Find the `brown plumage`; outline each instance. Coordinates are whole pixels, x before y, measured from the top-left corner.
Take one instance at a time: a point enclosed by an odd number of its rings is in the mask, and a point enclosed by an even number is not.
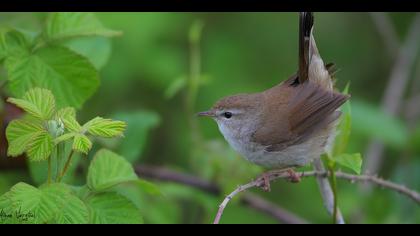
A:
[[[336,124],[340,114],[338,108],[350,97],[333,91],[333,75],[335,71],[333,63],[325,65],[319,54],[312,32],[314,19],[312,13],[301,13],[300,17],[299,44],[299,69],[297,73],[278,85],[263,92],[251,94],[241,94],[227,97],[220,100],[209,111],[200,113],[199,115],[212,117],[218,124],[220,130],[231,146],[251,162],[270,168],[282,168],[300,166],[304,165],[326,152],[334,137]]]

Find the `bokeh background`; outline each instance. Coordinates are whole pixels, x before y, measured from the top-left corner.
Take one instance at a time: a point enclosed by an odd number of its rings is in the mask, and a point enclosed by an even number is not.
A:
[[[129,121],[127,140],[116,149],[136,166],[145,167],[158,166],[216,184],[222,189],[220,194],[214,194],[181,184],[154,181],[164,194],[160,197],[151,196],[134,190],[131,194],[141,208],[146,223],[210,223],[225,193],[257,176],[262,170],[244,161],[227,146],[213,121],[194,117],[194,113],[207,109],[221,97],[237,93],[261,91],[277,84],[295,72],[297,68],[298,13],[95,13],[106,27],[124,32],[122,36],[109,39],[99,39],[90,47],[95,63],[100,66],[101,84],[98,90],[78,114],[82,123],[95,116],[114,117]],[[352,131],[348,153],[360,152],[364,160],[364,168],[380,176],[420,191],[420,63],[418,52],[420,42],[418,16],[414,13],[315,13],[315,39],[325,62],[334,62],[339,70],[337,74],[337,87],[341,90],[350,82],[352,117]],[[387,190],[339,181],[339,205],[347,221],[351,223],[420,223],[420,207],[405,197]],[[266,194],[257,188],[252,192],[312,223],[331,223],[330,217],[323,206],[315,179],[304,179],[300,184],[292,184],[279,181],[272,184],[272,192]],[[0,194],[5,192],[18,181],[34,182],[32,170],[23,160],[11,160],[5,157],[5,142],[2,134],[0,165]],[[276,219],[235,199],[227,208],[221,223],[278,223]],[[0,24],[13,26],[28,31],[39,31],[45,18],[46,13],[0,13]],[[112,148],[114,144],[99,139],[94,148],[104,146]],[[3,118],[12,115],[3,102],[1,108]],[[388,104],[397,102],[396,110],[390,114]],[[372,161],[373,156],[378,156],[379,161]],[[0,77],[6,76],[3,68]],[[395,83],[389,86],[390,77]],[[390,101],[384,102],[387,93]]]

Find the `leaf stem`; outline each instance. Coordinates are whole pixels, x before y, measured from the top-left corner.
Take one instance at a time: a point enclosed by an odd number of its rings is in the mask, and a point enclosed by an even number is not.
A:
[[[58,182],[62,182],[61,181],[68,169],[70,165],[72,157],[73,157],[74,152],[73,148],[70,153],[63,169],[58,179]]]
[[[55,179],[56,177],[56,183],[59,177],[60,172],[58,171],[60,171],[61,161],[62,158],[60,156],[61,143],[59,143],[56,148],[57,148],[56,153],[56,175]]]
[[[51,184],[51,171],[52,173],[51,166],[51,156],[49,156],[48,159],[48,172],[47,183],[50,184]]]

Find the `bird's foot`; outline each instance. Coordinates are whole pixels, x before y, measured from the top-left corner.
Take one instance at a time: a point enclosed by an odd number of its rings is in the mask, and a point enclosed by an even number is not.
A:
[[[292,169],[288,169],[287,172],[289,176],[288,177],[289,181],[293,183],[299,183],[301,181],[301,177]]]
[[[264,180],[263,181],[262,185],[258,186],[261,187],[263,191],[268,192],[272,191],[271,190],[270,181],[269,173],[268,172],[264,172],[259,178],[260,179]]]

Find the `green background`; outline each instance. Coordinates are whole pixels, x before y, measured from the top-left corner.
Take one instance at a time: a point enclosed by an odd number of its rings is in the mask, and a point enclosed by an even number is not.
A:
[[[86,102],[78,114],[81,124],[97,115],[108,117],[120,117],[131,113],[133,120],[148,119],[132,115],[140,111],[150,111],[155,128],[145,131],[141,123],[131,126],[144,134],[141,139],[127,144],[124,152],[140,148],[132,161],[137,165],[159,165],[220,183],[226,192],[256,176],[259,170],[240,158],[227,147],[214,122],[205,119],[198,120],[184,107],[185,89],[168,99],[164,96],[167,89],[176,79],[188,76],[190,48],[188,33],[193,23],[199,20],[204,24],[200,45],[202,74],[206,77],[205,84],[199,87],[194,108],[195,112],[206,110],[221,97],[237,93],[261,91],[277,84],[297,70],[297,40],[298,18],[296,13],[95,13],[106,27],[122,31],[124,35],[110,39],[99,39],[92,49],[96,64],[103,65],[100,71],[101,84],[94,96]],[[348,153],[359,152],[363,155],[371,137],[378,137],[386,146],[379,175],[420,191],[420,128],[418,119],[409,126],[403,108],[395,119],[380,111],[381,100],[397,55],[387,54],[384,41],[368,13],[315,13],[315,35],[318,47],[325,62],[334,62],[340,70],[337,74],[337,86],[341,91],[349,81],[352,98],[352,131]],[[405,197],[379,188],[373,188],[372,192],[363,192],[360,185],[339,181],[339,205],[347,221],[351,223],[420,223],[420,207]],[[210,223],[224,195],[215,196],[181,185],[158,182],[164,197],[152,197],[144,195],[138,202],[146,223]],[[292,184],[279,181],[272,184],[272,192],[252,191],[313,223],[327,223],[331,221],[323,206],[315,179],[304,179],[300,184]],[[235,200],[226,210],[221,223],[276,223],[275,219],[244,206]],[[28,31],[38,31],[45,19],[45,13],[0,13],[0,25],[10,25]],[[25,168],[2,168],[0,174],[0,193],[6,192],[16,181],[31,180]],[[399,41],[403,43],[414,14],[410,13],[389,13]],[[420,66],[417,58],[404,99],[419,92]],[[212,152],[208,153],[195,147],[201,147],[193,137],[197,132]],[[190,120],[199,127],[191,130]],[[1,71],[0,78],[5,76],[5,72]]]

